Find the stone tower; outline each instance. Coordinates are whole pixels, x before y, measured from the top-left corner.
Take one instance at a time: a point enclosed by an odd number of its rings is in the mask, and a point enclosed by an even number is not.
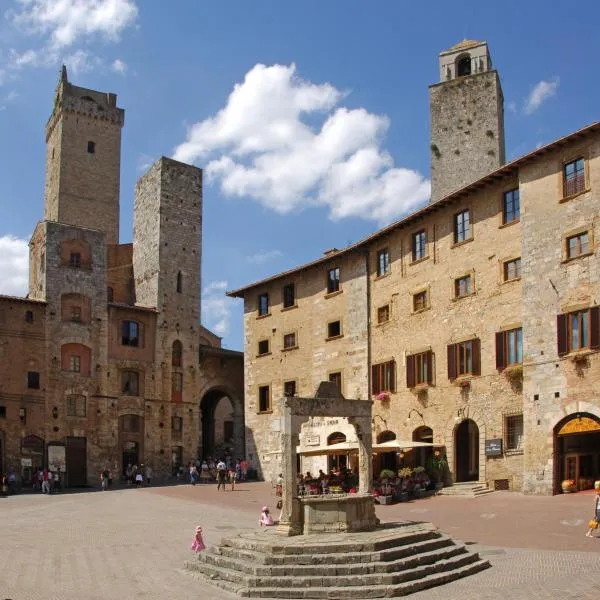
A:
[[[430,101],[432,202],[437,200],[500,167],[505,161],[503,95],[497,71],[493,69],[490,55],[486,42],[465,40],[439,55],[440,82],[430,86]]]
[[[46,142],[47,146],[45,196],[45,220],[100,230],[106,234],[106,244],[117,244],[119,235],[119,209],[121,130],[124,123],[124,111],[117,107],[117,98],[115,94],[99,92],[70,84],[64,65],[56,92],[53,111],[46,127]]]

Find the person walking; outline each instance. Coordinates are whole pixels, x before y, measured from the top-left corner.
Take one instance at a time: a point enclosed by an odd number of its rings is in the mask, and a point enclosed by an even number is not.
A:
[[[242,481],[246,481],[247,474],[249,465],[247,460],[244,458],[240,461],[241,475],[241,479]]]
[[[216,466],[217,476],[217,487],[218,491],[222,487],[223,491],[225,491],[227,471],[226,465],[223,460],[219,460]]]
[[[47,469],[44,469],[42,473],[42,482],[41,486],[42,490],[42,493],[46,493],[50,494],[50,488],[49,477],[50,475]]]
[[[147,486],[150,486],[153,474],[152,470],[150,466],[146,466],[145,468],[145,472],[144,473]]]
[[[101,484],[102,491],[106,491],[108,488],[109,474],[107,469],[105,469],[101,472],[100,476]]]
[[[596,481],[594,486],[596,493],[594,499],[594,518],[590,520],[588,526],[588,530],[586,534],[587,537],[597,537],[591,534],[594,530],[598,529],[598,524],[600,521],[600,481]]]

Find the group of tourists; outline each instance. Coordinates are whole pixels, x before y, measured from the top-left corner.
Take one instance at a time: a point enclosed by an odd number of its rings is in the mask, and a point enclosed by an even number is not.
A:
[[[12,472],[1,474],[0,481],[0,493],[5,496],[16,493],[18,485],[16,474]]]
[[[233,461],[230,455],[216,460],[210,457],[201,461],[192,462],[188,463],[187,469],[188,473],[188,480],[190,484],[217,482],[217,488],[225,490],[228,483],[234,491],[236,482],[245,481],[247,477],[248,469],[248,461],[244,458]]]
[[[137,465],[128,464],[125,471],[125,478],[127,485],[134,485],[141,488],[144,483],[149,487],[151,484],[153,473],[151,467],[143,464]],[[103,471],[101,479],[103,483],[103,489],[105,489],[103,481],[108,480],[107,485],[111,482],[110,472]]]

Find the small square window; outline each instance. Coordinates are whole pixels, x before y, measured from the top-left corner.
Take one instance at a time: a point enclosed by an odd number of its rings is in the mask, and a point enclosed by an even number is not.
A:
[[[284,388],[284,396],[287,397],[292,397],[296,395],[296,383],[295,379],[290,381],[285,381],[283,386]]]
[[[468,296],[473,293],[472,288],[472,279],[471,275],[466,275],[455,280],[455,298],[460,298]]]
[[[70,320],[73,322],[81,322],[81,307],[77,306],[71,306],[71,313]]]
[[[523,415],[521,414],[515,415],[505,416],[504,426],[505,424],[505,444],[506,450],[515,451],[519,451],[523,449]]]
[[[27,374],[28,384],[28,388],[31,389],[39,389],[40,387],[40,374],[39,372],[35,372],[29,371]]]
[[[327,293],[329,294],[334,293],[340,290],[340,268],[336,267],[328,270],[327,279]]]
[[[583,157],[565,164],[563,168],[563,194],[565,198],[585,191],[585,165]]]
[[[265,316],[269,314],[269,297],[268,293],[264,293],[259,295],[258,300],[258,316]]]
[[[521,275],[521,257],[504,262],[503,267],[503,275],[504,281],[510,281],[520,279]]]
[[[390,319],[390,307],[389,305],[385,305],[383,306],[378,308],[377,313],[377,318],[378,324],[387,323]]]
[[[387,248],[377,251],[377,276],[380,277],[388,273],[389,271],[389,253]]]
[[[472,226],[471,222],[470,211],[467,209],[462,211],[454,216],[454,242],[457,244],[472,239]]]
[[[341,336],[341,322],[340,320],[328,323],[328,329],[327,333],[328,333],[327,337],[330,338],[335,338]]]
[[[426,289],[422,291],[417,293],[413,295],[413,312],[418,312],[428,308],[429,302],[428,293]]]
[[[95,142],[91,141],[88,141],[87,144],[87,152],[91,154],[94,154],[95,152]]]
[[[413,234],[412,239],[412,258],[413,262],[421,259],[426,257],[427,248],[426,245],[426,234],[425,230],[423,230]]]
[[[295,285],[292,283],[286,284],[283,288],[283,308],[289,308],[294,307],[296,303],[295,292]]]
[[[69,264],[69,266],[77,268],[81,267],[81,254],[79,253],[70,253]]]
[[[570,259],[585,255],[590,252],[589,235],[587,231],[567,238],[567,258]]]
[[[504,193],[503,198],[503,224],[508,224],[512,222],[520,220],[520,202],[519,189],[514,189]]]
[[[121,322],[121,344],[127,346],[133,346],[137,347],[139,345],[140,337],[140,327],[138,323],[134,321],[125,320]]]
[[[258,355],[264,355],[269,353],[269,341],[268,339],[266,340],[262,340],[258,342]]]
[[[82,395],[68,395],[67,398],[67,416],[81,417],[85,417],[87,412],[86,401],[86,397]]]
[[[296,348],[297,344],[296,339],[296,334],[297,333],[294,332],[286,334],[283,337],[283,345],[284,349],[289,349]]]
[[[33,323],[34,321],[34,316],[33,311],[26,311],[25,316],[25,321],[28,323]]]
[[[139,373],[135,371],[123,371],[121,385],[122,383],[122,392],[124,395],[135,396],[139,395]]]
[[[80,356],[75,355],[71,355],[69,358],[69,371],[79,373],[81,369],[81,360]]]
[[[178,416],[173,416],[172,419],[172,431],[177,433],[181,433],[183,429],[183,418]]]
[[[271,409],[271,405],[270,390],[269,386],[259,386],[258,390],[259,400],[259,412],[269,412]]]

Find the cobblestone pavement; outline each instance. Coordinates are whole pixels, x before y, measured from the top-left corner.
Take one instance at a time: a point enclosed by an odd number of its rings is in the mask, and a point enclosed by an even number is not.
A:
[[[275,504],[270,485],[259,483],[240,485],[235,491],[217,492],[214,486],[178,486],[79,493],[50,496],[24,495],[0,500],[0,600],[104,600],[108,598],[156,600],[175,598],[179,600],[224,600],[234,596],[207,585],[182,571],[182,565],[193,556],[189,550],[195,525],[202,524],[208,545],[239,529],[255,529],[261,504]],[[552,598],[597,599],[600,593],[600,539],[585,538],[585,526],[593,499],[583,494],[550,498],[530,498],[518,494],[496,493],[475,499],[437,497],[410,503],[378,507],[378,516],[384,521],[403,519],[431,521],[454,537],[473,543],[471,547],[489,559],[493,567],[477,575],[440,587],[414,594],[411,598],[449,600],[468,597],[494,600],[503,598],[547,600]]]

